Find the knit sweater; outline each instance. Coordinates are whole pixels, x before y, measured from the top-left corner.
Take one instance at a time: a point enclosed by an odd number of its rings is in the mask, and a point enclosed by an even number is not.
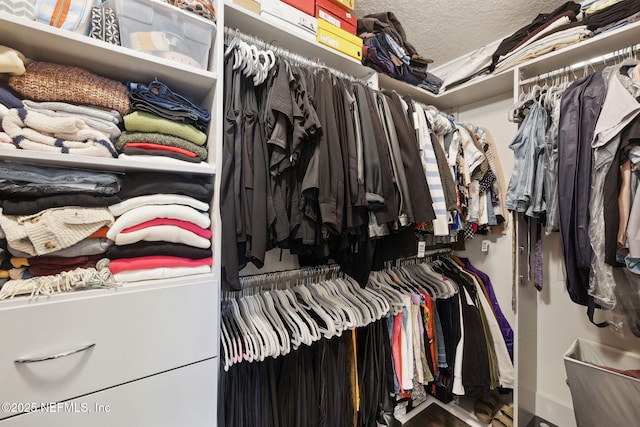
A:
[[[111,205],[109,208],[114,216],[119,216],[128,211],[133,209],[147,205],[180,205],[189,206],[200,211],[205,212],[209,211],[209,204],[203,202],[189,196],[176,194],[154,194],[150,195],[140,196],[127,199],[117,204]]]
[[[194,259],[199,259],[213,256],[211,248],[197,248],[192,246],[161,241],[157,242],[151,242],[142,241],[131,244],[121,246],[115,245],[111,246],[105,255],[110,259],[129,258],[133,258],[143,256],[157,255],[176,256]]]
[[[78,105],[62,102],[38,102],[30,100],[23,100],[24,105],[29,109],[39,111],[51,111],[55,112],[66,113],[83,117],[89,117],[98,120],[115,124],[122,122],[122,116],[116,111],[94,106]]]
[[[48,256],[65,257],[75,257],[79,256],[101,254],[105,253],[114,245],[113,241],[106,238],[86,238],[71,246],[61,250],[49,253]],[[20,251],[10,247],[9,252],[16,257],[30,257],[30,254]]]
[[[5,131],[19,148],[38,151],[57,152],[64,154],[73,154],[100,157],[117,157],[117,152],[107,135],[88,126],[80,118],[70,117],[54,117],[21,108],[22,109],[10,109],[1,122]]]
[[[114,237],[115,245],[128,245],[142,241],[153,242],[166,242],[182,244],[198,248],[207,249],[211,247],[211,240],[200,236],[186,229],[172,225],[160,225],[156,226],[146,227],[136,231],[118,234]]]
[[[80,119],[89,127],[105,134],[112,138],[116,138],[121,134],[121,130],[117,124],[118,122],[113,120],[113,116],[105,115],[109,118],[96,117],[91,114],[94,107],[88,107],[74,106],[69,104],[53,102],[43,103],[39,103],[32,101],[24,100],[25,109],[29,111],[33,111],[55,118],[65,118],[70,117]],[[68,105],[75,108],[66,108],[62,110],[54,110],[55,106],[49,109],[44,107],[43,104],[49,104]]]
[[[189,155],[173,151],[166,150],[164,146],[159,146],[160,148],[141,148],[133,147],[127,143],[118,158],[122,158],[143,159],[153,161],[157,160],[162,161],[169,159],[170,162],[181,161],[179,162],[200,163],[203,161],[193,153],[189,153]],[[175,148],[173,147],[165,147],[168,148]]]
[[[9,81],[9,86],[25,98],[41,101],[56,101],[69,102],[75,104],[99,106],[115,110],[122,115],[128,114],[130,109],[128,88],[118,81],[99,76],[87,70],[78,67],[39,61],[33,61],[26,66],[26,71],[23,75],[11,77]]]
[[[107,208],[90,208],[66,207],[45,210],[33,215],[21,216],[4,215],[0,208],[0,226],[6,234],[6,239],[9,246],[32,256],[48,254],[69,247],[82,240],[103,226],[111,226],[114,221],[114,217]]]
[[[211,230],[198,226],[190,222],[171,218],[157,218],[126,228],[120,232],[122,234],[134,232],[150,227],[169,225],[175,226],[189,231],[203,238],[209,239],[213,236]]]
[[[156,218],[172,218],[179,219],[193,223],[204,228],[209,228],[211,224],[210,217],[188,206],[174,205],[146,205],[128,211],[118,217],[108,232],[107,237],[112,240],[124,229]]]
[[[206,143],[207,137],[205,133],[195,128],[194,126],[162,118],[146,112],[136,111],[124,116],[125,129],[128,131],[149,132],[157,132],[175,136],[189,141],[197,145],[202,146]]]

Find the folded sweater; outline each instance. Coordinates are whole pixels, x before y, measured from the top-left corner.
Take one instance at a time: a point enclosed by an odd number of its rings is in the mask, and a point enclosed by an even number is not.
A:
[[[80,118],[70,117],[51,117],[32,110],[20,109],[10,109],[2,120],[2,126],[4,130],[13,140],[15,145],[22,149],[101,157],[117,157],[117,153],[109,137],[104,133],[89,127]]]
[[[192,142],[197,145],[202,146],[206,143],[207,135],[203,132],[191,125],[181,123],[167,119],[146,112],[136,111],[124,116],[125,129],[128,131],[149,132],[156,132],[176,136]]]
[[[136,132],[124,131],[115,142],[115,146],[117,150],[122,151],[127,144],[132,143],[147,143],[179,148],[192,152],[198,156],[201,160],[206,161],[208,154],[207,149],[188,140],[176,136],[155,132]]]

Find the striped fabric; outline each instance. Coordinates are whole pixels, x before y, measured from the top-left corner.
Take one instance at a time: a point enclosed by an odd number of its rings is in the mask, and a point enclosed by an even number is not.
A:
[[[448,215],[447,216],[445,198],[437,162],[430,135],[430,131],[424,109],[419,105],[415,103],[415,108],[417,119],[419,144],[421,160],[431,195],[434,209],[436,217],[433,221],[434,236],[445,236],[449,235]]]
[[[28,0],[24,1],[20,0],[0,0],[0,11],[9,13],[16,16],[20,16],[30,20],[35,20],[36,16],[36,0]]]
[[[91,0],[40,0],[35,3],[37,3],[36,16],[36,20],[54,27],[60,28],[81,34],[88,35],[91,22],[91,10],[94,2]]]

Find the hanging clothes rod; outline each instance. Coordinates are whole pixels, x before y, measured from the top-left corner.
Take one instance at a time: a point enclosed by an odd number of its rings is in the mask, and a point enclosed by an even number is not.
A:
[[[594,65],[602,64],[606,65],[608,60],[615,60],[627,58],[634,58],[638,49],[640,49],[640,44],[637,44],[618,50],[567,66],[520,81],[518,85],[522,86],[536,83],[561,76],[572,76],[574,80],[577,80],[576,70],[582,69],[586,70],[590,67],[595,70]]]
[[[442,247],[438,248],[434,248],[426,250],[423,257],[413,256],[401,258],[396,259],[385,262],[385,266],[388,268],[392,266],[399,267],[409,264],[415,264],[428,261],[432,258],[431,257],[442,255],[450,255],[453,253],[453,249],[450,247]]]
[[[222,298],[236,297],[245,295],[249,293],[259,292],[263,290],[278,289],[305,284],[310,284],[337,277],[342,273],[338,264],[329,264],[310,267],[304,267],[296,269],[283,270],[244,276],[240,277],[241,290],[237,291],[225,291]]]
[[[271,50],[274,54],[283,58],[288,59],[298,64],[311,67],[321,68],[327,70],[338,77],[368,85],[366,81],[355,77],[337,69],[328,66],[321,62],[319,58],[314,59],[310,59],[300,54],[292,52],[278,45],[277,46],[277,41],[271,42],[267,42],[255,36],[244,33],[239,30],[228,27],[224,27],[226,37],[235,37],[259,48]]]

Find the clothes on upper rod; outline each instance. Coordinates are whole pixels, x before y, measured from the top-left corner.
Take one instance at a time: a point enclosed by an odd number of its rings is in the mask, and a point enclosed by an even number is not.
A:
[[[567,287],[572,301],[589,307],[588,314],[593,321],[593,309],[599,307],[621,313],[622,319],[618,324],[628,323],[635,334],[640,334],[640,329],[635,308],[640,299],[637,292],[638,279],[636,265],[636,213],[633,209],[638,187],[637,159],[630,154],[636,150],[640,126],[640,105],[637,100],[640,90],[638,60],[629,59],[607,67],[603,71],[590,74],[568,86],[564,83],[555,86],[533,87],[533,95],[519,101],[516,108],[527,105],[528,111],[512,144],[516,158],[508,196],[508,208],[535,218],[546,225],[547,234],[558,230],[561,234],[562,249],[567,276]]]
[[[232,53],[232,46],[225,61],[225,114],[221,198],[223,283],[226,288],[239,288],[238,272],[250,262],[262,268],[266,251],[275,247],[291,250],[304,265],[322,263],[332,257],[363,286],[366,282],[373,258],[386,238],[399,234],[407,236],[398,250],[417,246],[413,232],[415,226],[446,243],[456,239],[457,231],[465,230],[469,239],[477,232],[486,233],[494,226],[505,225],[504,192],[499,185],[495,148],[487,131],[470,124],[458,124],[432,107],[419,106],[412,100],[389,91],[376,91],[360,83],[340,78],[321,68],[306,68],[279,57],[261,84]]]

